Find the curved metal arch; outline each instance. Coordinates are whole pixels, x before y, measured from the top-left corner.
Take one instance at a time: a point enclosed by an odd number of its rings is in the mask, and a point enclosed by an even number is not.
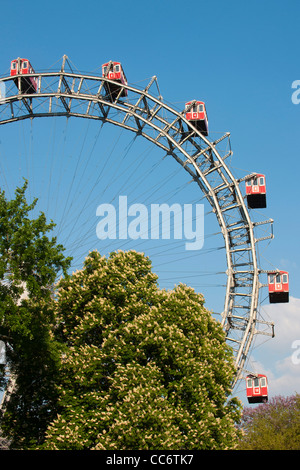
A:
[[[225,140],[229,144],[229,133],[223,136],[215,142],[211,142],[196,129],[184,116],[184,112],[178,112],[164,102],[161,97],[150,93],[150,89],[156,82],[155,76],[143,90],[129,85],[121,85],[119,96],[112,100],[110,96],[104,93],[106,83],[115,83],[103,77],[66,72],[63,69],[59,72],[34,73],[30,75],[37,78],[37,92],[33,94],[22,94],[20,85],[17,95],[14,79],[6,77],[1,80],[6,86],[6,96],[0,100],[0,124],[39,117],[59,116],[88,118],[110,123],[124,128],[144,137],[173,157],[189,173],[205,195],[211,205],[220,226],[225,241],[227,268],[227,282],[224,309],[221,322],[226,334],[226,339],[234,351],[236,371],[235,383],[240,378],[253,337],[257,333],[256,326],[259,291],[259,269],[257,259],[254,227],[239,186],[239,181],[235,179],[225,162],[231,151],[222,156],[217,147]],[[123,99],[119,98],[125,88],[129,98]],[[16,76],[15,80],[21,81],[21,76]]]

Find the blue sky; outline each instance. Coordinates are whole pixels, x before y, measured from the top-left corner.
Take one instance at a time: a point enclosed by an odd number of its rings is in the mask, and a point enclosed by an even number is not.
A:
[[[266,218],[273,218],[275,239],[261,247],[261,259],[264,269],[282,268],[289,271],[291,303],[283,307],[264,305],[266,318],[275,322],[276,339],[264,342],[264,338],[253,351],[251,360],[254,366],[268,373],[271,397],[278,394],[289,395],[300,391],[300,366],[292,363],[293,341],[300,339],[300,284],[298,236],[299,230],[298,206],[299,202],[299,156],[300,106],[292,103],[292,81],[300,79],[300,70],[298,57],[300,4],[297,0],[282,2],[271,0],[244,2],[235,0],[189,1],[184,3],[178,0],[128,1],[103,2],[87,0],[82,3],[52,1],[42,6],[41,2],[31,0],[29,9],[25,1],[17,1],[1,3],[1,24],[0,75],[8,74],[11,60],[18,57],[28,57],[36,70],[46,70],[56,63],[60,64],[62,55],[66,53],[74,65],[82,72],[99,73],[101,64],[111,59],[121,61],[131,84],[147,83],[153,75],[157,76],[161,93],[165,100],[177,109],[182,109],[186,101],[197,98],[204,100],[208,110],[211,139],[230,131],[233,154],[231,169],[238,178],[255,170],[267,175],[268,206],[263,213]],[[2,177],[12,189],[17,173],[21,176],[22,151],[39,155],[43,148],[50,169],[56,149],[65,147],[61,154],[67,159],[79,152],[84,138],[91,144],[97,133],[96,128],[88,128],[86,123],[70,124],[67,130],[62,123],[27,123],[19,127],[2,126],[0,130],[0,154],[2,158]],[[220,310],[223,298],[218,286],[223,281],[210,274],[222,268],[224,254],[210,248],[219,246],[220,239],[208,236],[203,247],[207,250],[196,264],[192,257],[172,255],[162,243],[156,247],[154,267],[161,271],[166,284],[175,276],[177,282],[184,276],[184,280],[204,292],[209,309]],[[57,179],[63,199],[80,197],[89,187],[94,170],[86,174],[86,182],[81,184],[79,173],[73,192],[62,192],[72,184],[58,178],[58,171],[52,169],[52,179]],[[147,144],[135,143],[128,157],[130,162],[149,150],[151,160],[147,162],[149,174],[159,155]],[[116,145],[112,151],[105,139],[101,140],[103,154],[121,154],[130,145],[132,136],[123,138],[116,132]],[[153,180],[176,170],[174,163],[165,162],[159,172],[150,177],[144,190],[155,187]],[[96,192],[91,207],[94,215],[98,204],[111,200],[118,192],[117,186],[113,192]],[[181,203],[194,201],[197,197],[187,184],[171,201]],[[180,174],[175,176],[170,185],[162,188],[167,193],[187,182]],[[164,202],[164,192],[157,193],[152,189],[147,202]],[[212,234],[217,229],[208,214],[205,220],[205,234]],[[18,156],[17,168],[4,164],[3,159],[13,157],[15,152]],[[101,249],[93,231],[88,228],[91,246]],[[103,187],[114,175],[114,169],[107,167]],[[66,210],[76,219],[77,201]],[[129,191],[118,176],[119,191]],[[42,166],[34,176],[42,181]],[[138,203],[146,202],[141,190],[138,197]],[[130,164],[127,160],[122,163],[125,172]],[[95,228],[97,221],[96,217],[90,221]],[[62,204],[56,197],[55,208]],[[76,231],[74,236],[81,237],[80,231]],[[46,204],[41,208],[47,213]],[[244,397],[242,389],[239,396]]]

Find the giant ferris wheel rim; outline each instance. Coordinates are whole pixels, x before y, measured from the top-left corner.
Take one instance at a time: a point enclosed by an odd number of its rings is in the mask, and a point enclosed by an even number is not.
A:
[[[58,116],[93,119],[123,127],[149,140],[172,156],[192,177],[206,197],[216,215],[224,240],[226,250],[227,276],[226,291],[221,323],[226,335],[226,341],[233,347],[236,372],[233,387],[241,377],[253,337],[257,332],[256,326],[260,284],[258,260],[256,248],[257,239],[254,234],[254,226],[240,188],[240,181],[235,178],[217,148],[218,144],[225,139],[229,139],[230,133],[226,134],[216,141],[212,142],[191,124],[184,116],[184,111],[177,111],[163,101],[161,96],[155,96],[149,92],[156,79],[155,76],[143,90],[127,84],[121,84],[122,89],[126,89],[128,96],[132,95],[133,105],[129,100],[111,99],[102,93],[105,84],[112,84],[116,82],[105,77],[64,71],[64,67],[59,71],[27,74],[37,80],[37,92],[30,94],[22,93],[20,86],[17,94],[10,94],[0,100],[0,125],[27,119]],[[14,88],[14,80],[22,79],[20,74],[14,77],[4,77],[0,81]],[[213,185],[210,179],[211,174],[219,180],[217,185]],[[74,102],[80,106],[86,112],[77,112]],[[238,222],[231,222],[237,218],[226,217],[231,213],[237,215]],[[115,110],[117,118],[109,116],[111,110]],[[243,263],[237,263],[237,259],[243,258]],[[244,265],[242,270],[237,269],[239,264]],[[93,84],[93,90],[88,85],[89,81]],[[241,282],[246,277],[248,284]],[[234,314],[238,307],[239,315]],[[88,106],[82,107],[82,103]]]

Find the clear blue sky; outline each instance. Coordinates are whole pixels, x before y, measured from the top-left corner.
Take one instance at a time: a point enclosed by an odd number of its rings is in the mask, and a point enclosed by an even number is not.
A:
[[[300,365],[295,366],[291,360],[293,340],[300,339],[299,215],[299,156],[300,106],[292,103],[292,81],[300,79],[299,51],[299,31],[300,5],[298,1],[256,0],[250,2],[213,0],[209,2],[201,0],[184,2],[176,0],[126,1],[103,2],[87,0],[81,4],[71,1],[42,3],[34,0],[29,3],[17,0],[13,2],[1,2],[1,22],[0,75],[8,74],[10,61],[18,57],[28,57],[36,70],[46,70],[66,54],[81,72],[93,72],[109,59],[122,61],[129,82],[136,84],[157,75],[161,93],[166,101],[181,109],[186,101],[196,98],[203,99],[207,105],[211,136],[230,132],[233,153],[232,170],[238,176],[254,171],[267,174],[268,206],[264,213],[267,218],[274,218],[275,238],[270,245],[264,244],[261,254],[262,267],[266,269],[276,267],[289,270],[291,303],[283,308],[265,306],[266,315],[278,325],[275,340],[269,341],[253,351],[254,362],[268,373],[272,386],[271,394],[292,394],[300,389],[299,375]],[[40,138],[30,134],[30,126],[17,131],[8,130],[6,125],[0,128],[1,155],[12,156],[12,148],[7,147],[12,132],[18,134],[17,152],[20,157],[22,143],[26,141],[29,153],[31,146],[43,145],[50,160],[54,150],[50,144],[54,124],[48,123],[49,133],[41,144]],[[178,280],[183,272],[195,275],[196,267],[190,258],[182,259],[173,264],[166,264],[164,276],[176,274]],[[201,289],[201,281],[204,285],[220,282],[203,276],[194,283],[199,290],[205,291],[208,307],[214,310],[213,299],[218,303],[216,309],[220,308],[221,297],[217,298],[214,288]],[[86,124],[76,124],[66,140],[56,140],[69,146],[66,155],[73,154],[79,131],[85,136]],[[202,271],[218,269],[212,266],[221,254],[217,252],[204,262]],[[191,202],[195,197],[183,191],[178,202]],[[4,175],[7,182],[15,181],[12,168]],[[92,207],[93,213],[100,202],[110,202],[96,197]],[[208,218],[206,234],[214,231]],[[171,165],[169,170],[164,167],[165,176],[175,168]],[[159,265],[157,260],[170,261],[165,255],[155,261]],[[210,241],[206,239],[204,248],[210,248]],[[90,139],[94,138],[95,131],[91,130]],[[40,125],[34,123],[34,133]],[[181,182],[179,178],[175,183],[177,188]],[[25,138],[21,132],[29,132]]]

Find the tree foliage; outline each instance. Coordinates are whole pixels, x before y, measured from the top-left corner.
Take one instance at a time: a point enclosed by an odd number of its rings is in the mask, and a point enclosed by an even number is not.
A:
[[[0,339],[6,344],[6,354],[10,375],[16,378],[16,386],[0,423],[3,432],[10,440],[13,447],[30,447],[31,443],[37,443],[42,439],[55,402],[55,374],[58,355],[57,357],[51,336],[51,326],[53,322],[52,293],[53,284],[60,271],[66,275],[71,260],[64,257],[62,245],[58,245],[55,237],[50,238],[46,235],[54,228],[53,222],[47,223],[45,215],[41,212],[37,218],[30,218],[37,201],[28,204],[25,196],[27,185],[26,180],[24,185],[16,190],[14,199],[8,200],[4,192],[0,192]],[[6,369],[3,365],[0,371],[1,382],[0,387],[4,388],[7,380]]]
[[[83,269],[60,281],[56,306],[55,339],[60,346],[62,359],[59,392],[58,414],[49,427],[43,448],[50,449],[217,449],[232,447],[236,440],[235,422],[239,416],[239,406],[235,400],[226,401],[234,371],[231,352],[226,345],[223,330],[204,307],[203,297],[187,286],[180,285],[171,291],[160,290],[157,285],[157,276],[152,273],[149,258],[135,252],[114,252],[106,259],[97,252],[93,252],[87,257]]]
[[[300,450],[300,394],[288,397],[278,396],[271,399],[269,403],[260,405],[254,408],[244,408],[242,419],[240,424],[243,431],[242,437],[239,444],[239,449],[246,450]]]

